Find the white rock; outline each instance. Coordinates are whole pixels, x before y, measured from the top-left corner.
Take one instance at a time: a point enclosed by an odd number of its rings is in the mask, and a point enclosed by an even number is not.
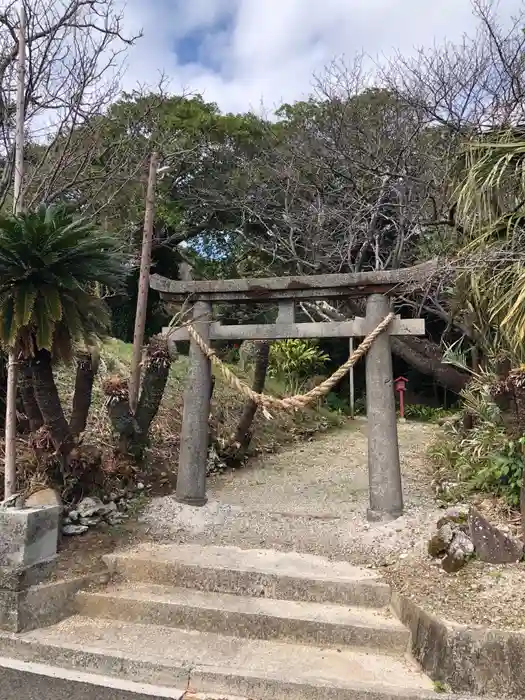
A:
[[[108,505],[103,503],[99,498],[93,497],[86,497],[77,505],[77,510],[80,518],[89,518],[97,515],[101,516],[108,512]]]
[[[80,535],[85,533],[90,529],[86,526],[82,525],[77,525],[69,524],[71,525],[66,525],[62,527],[62,535],[69,536]]]

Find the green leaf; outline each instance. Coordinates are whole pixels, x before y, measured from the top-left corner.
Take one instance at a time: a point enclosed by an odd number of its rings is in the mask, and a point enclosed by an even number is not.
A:
[[[44,301],[45,307],[50,318],[54,322],[58,322],[62,317],[63,310],[59,292],[56,288],[51,286],[40,291],[41,295]]]
[[[20,328],[27,326],[30,322],[33,311],[35,300],[37,295],[37,291],[33,285],[29,284],[18,287],[15,291],[15,319],[16,325]]]

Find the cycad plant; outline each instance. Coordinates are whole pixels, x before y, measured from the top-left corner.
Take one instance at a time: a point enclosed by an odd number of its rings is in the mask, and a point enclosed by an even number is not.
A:
[[[73,432],[65,417],[53,376],[52,366],[54,362],[71,361],[77,352],[85,365],[85,353],[108,331],[110,318],[106,304],[95,292],[101,286],[115,288],[123,279],[124,259],[115,239],[88,221],[79,218],[62,206],[41,206],[36,212],[0,217],[0,342],[5,349],[15,349],[22,366],[21,388],[33,429],[39,421],[47,426],[56,451],[64,456],[69,453],[74,444]]]

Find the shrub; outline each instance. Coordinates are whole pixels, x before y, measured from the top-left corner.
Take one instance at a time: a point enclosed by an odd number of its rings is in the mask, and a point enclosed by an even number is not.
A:
[[[417,421],[426,422],[433,422],[457,412],[439,407],[435,407],[422,404],[407,404],[404,408],[404,414],[405,418]]]
[[[458,424],[446,426],[444,432],[430,448],[430,455],[438,467],[440,480],[449,479],[455,484],[450,495],[475,491],[485,492],[505,499],[509,506],[516,508],[520,505],[520,494],[523,471],[523,448],[525,444],[525,437],[513,437],[508,434],[503,414],[492,398],[490,384],[483,381],[473,381],[466,389],[463,397],[466,406],[474,418],[474,427],[465,433]]]
[[[307,340],[293,339],[277,341],[271,345],[270,351],[269,372],[270,376],[281,380],[286,387],[286,391],[295,394],[299,393],[308,377],[319,372],[329,360],[329,356],[321,350],[315,342]]]

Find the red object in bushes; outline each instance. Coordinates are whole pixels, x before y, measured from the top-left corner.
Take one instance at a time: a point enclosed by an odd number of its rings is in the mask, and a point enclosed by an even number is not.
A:
[[[404,393],[406,390],[406,385],[409,380],[401,376],[394,380],[394,388],[399,394],[400,417],[404,419]]]

